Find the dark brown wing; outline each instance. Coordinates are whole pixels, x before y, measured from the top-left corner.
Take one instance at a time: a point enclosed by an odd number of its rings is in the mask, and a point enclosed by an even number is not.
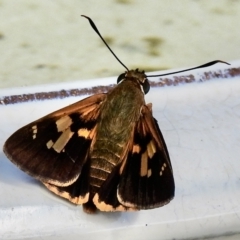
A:
[[[107,95],[104,94],[98,94],[87,98],[50,114],[40,119],[25,126],[17,131],[7,139],[3,149],[8,158],[21,169],[41,181],[59,186],[67,186],[72,184],[78,177],[87,158],[91,142],[94,136],[101,105]]]
[[[172,168],[167,148],[164,140],[156,120],[152,116],[150,109],[146,106],[143,106],[140,119],[136,125],[133,142],[133,146],[128,155],[125,165],[121,174],[121,178],[119,182],[117,194],[118,199],[121,204],[128,207],[140,209],[149,209],[162,206],[168,203],[174,196],[175,187]]]

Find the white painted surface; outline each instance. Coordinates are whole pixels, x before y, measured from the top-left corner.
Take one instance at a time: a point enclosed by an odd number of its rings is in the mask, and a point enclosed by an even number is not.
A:
[[[95,215],[88,215],[83,212],[81,206],[75,206],[51,193],[35,180],[21,171],[10,162],[0,150],[0,239],[71,239],[184,239],[217,236],[221,239],[239,239],[240,225],[240,97],[240,78],[230,78],[219,80],[212,80],[208,82],[187,84],[176,87],[152,88],[145,101],[153,103],[153,111],[167,144],[173,167],[176,185],[176,195],[173,201],[166,206],[157,209],[132,213],[99,213]],[[77,98],[68,98],[66,99],[36,102],[12,105],[0,106],[1,125],[0,132],[0,143],[1,147],[9,135],[20,127],[52,111],[77,100]],[[40,88],[30,87],[16,90],[1,90],[0,96],[6,95],[13,92],[38,92]],[[104,83],[115,83],[114,79],[109,79]],[[217,65],[216,68],[224,69],[226,65]],[[239,67],[239,61],[234,64]],[[67,90],[69,85],[64,86]],[[49,86],[48,90],[53,87]]]

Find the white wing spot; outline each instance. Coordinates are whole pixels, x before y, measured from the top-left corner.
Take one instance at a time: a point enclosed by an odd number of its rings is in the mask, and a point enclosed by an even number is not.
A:
[[[163,172],[167,166],[165,162],[162,166],[159,174],[160,174],[161,177],[163,173]]]
[[[59,153],[63,150],[65,146],[71,138],[74,133],[75,132],[73,132],[68,128],[67,130],[63,132],[54,144],[53,147],[54,150]]]
[[[141,149],[139,145],[137,144],[136,143],[133,147],[132,153],[139,153]]]
[[[32,135],[33,139],[36,139],[37,129],[37,125],[33,125],[35,126],[32,126],[33,133],[33,137]]]
[[[153,170],[149,169],[148,168],[147,177],[150,177],[152,175],[152,171]]]
[[[67,115],[65,115],[65,116],[57,120],[56,123],[57,128],[58,132],[62,132],[69,128],[70,127],[72,123],[72,119]]]
[[[49,140],[46,145],[49,150],[53,145],[55,143],[51,140]]]
[[[88,138],[89,134],[90,134],[90,130],[89,130],[85,128],[83,129],[84,128],[78,130],[78,136],[81,137]]]
[[[151,159],[154,155],[156,151],[156,149],[155,145],[153,141],[150,141],[148,145],[147,146],[147,150],[149,158]]]

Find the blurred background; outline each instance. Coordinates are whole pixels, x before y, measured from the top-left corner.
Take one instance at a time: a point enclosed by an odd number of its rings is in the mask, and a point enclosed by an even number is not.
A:
[[[100,31],[113,50],[128,68],[139,68],[148,71],[195,66],[212,60],[219,59],[227,61],[235,60],[240,58],[240,32],[239,28],[240,16],[240,0],[184,0],[180,1],[172,0],[165,1],[161,0],[109,0],[99,1],[61,0],[55,1],[43,0],[39,1],[33,0],[0,0],[0,88],[10,88],[18,86],[24,86],[112,76],[118,75],[124,71],[123,67],[116,61],[90,26],[87,20],[79,15],[83,14],[92,18]]]

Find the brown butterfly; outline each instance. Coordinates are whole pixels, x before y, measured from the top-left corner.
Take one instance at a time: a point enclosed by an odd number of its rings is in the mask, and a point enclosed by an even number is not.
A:
[[[144,95],[149,91],[150,87],[147,77],[143,71],[130,70],[119,60],[106,43],[89,17],[83,16],[88,19],[91,25],[109,49],[127,71],[119,76],[117,81],[118,85],[107,93],[96,94],[50,114],[21,128],[8,138],[4,146],[4,151],[8,158],[21,169],[42,182],[52,192],[76,204],[82,204],[85,211],[91,213],[98,209],[102,211],[125,211],[156,208],[165,205],[173,199],[175,189],[172,166],[166,145],[156,120],[152,115],[151,104],[145,104]],[[197,68],[209,66],[221,61],[214,61],[197,67]]]

